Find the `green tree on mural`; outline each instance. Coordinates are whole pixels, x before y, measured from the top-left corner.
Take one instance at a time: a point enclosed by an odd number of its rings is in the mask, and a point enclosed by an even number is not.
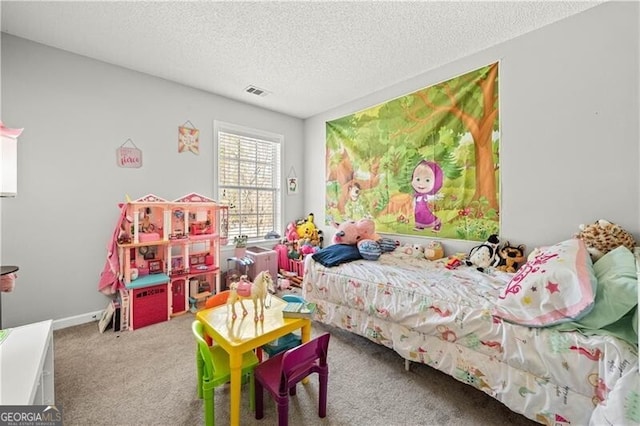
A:
[[[433,133],[443,126],[461,135],[468,132],[473,138],[476,169],[476,185],[473,200],[487,199],[491,208],[498,210],[497,185],[492,138],[493,131],[498,129],[498,113],[497,80],[498,64],[496,63],[475,72],[459,77],[414,93],[402,105],[404,116],[412,125],[398,127],[396,132],[390,134],[390,140],[405,141],[407,135],[418,133]]]

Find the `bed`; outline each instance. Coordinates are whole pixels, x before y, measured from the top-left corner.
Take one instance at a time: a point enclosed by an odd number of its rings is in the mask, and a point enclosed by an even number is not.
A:
[[[622,246],[594,263],[578,247],[568,248],[565,241],[537,254],[549,256],[555,246],[557,266],[575,268],[568,271],[528,262],[515,274],[493,270],[482,272],[467,265],[448,270],[445,260],[431,261],[415,258],[398,251],[382,254],[378,260],[350,259],[334,266],[325,266],[311,256],[306,257],[302,294],[307,300],[317,303],[316,320],[351,332],[393,349],[407,361],[427,364],[492,396],[512,410],[540,423],[550,425],[640,424],[640,377],[638,373],[637,318],[638,288],[637,284],[639,251],[632,253]],[[582,287],[578,295],[561,307],[551,299],[534,299],[551,283],[544,293],[558,298],[563,289],[581,287],[570,282],[579,278],[585,273],[589,284]],[[522,305],[529,304],[529,312],[519,312],[506,302],[510,295]],[[536,303],[540,304],[541,315],[531,309]],[[533,281],[543,275],[544,283]]]

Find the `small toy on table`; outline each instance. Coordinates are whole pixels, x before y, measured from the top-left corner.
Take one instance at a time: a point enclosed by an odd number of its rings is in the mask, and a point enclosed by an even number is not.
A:
[[[269,271],[262,271],[256,277],[253,282],[249,281],[246,276],[242,276],[240,281],[231,284],[229,296],[226,304],[231,306],[232,319],[236,320],[237,316],[235,306],[236,301],[239,301],[243,312],[243,318],[248,312],[242,300],[250,298],[253,300],[254,310],[254,321],[264,320],[264,310],[266,306],[266,300],[269,293],[275,293],[273,281]],[[258,305],[260,305],[260,311],[258,311]]]

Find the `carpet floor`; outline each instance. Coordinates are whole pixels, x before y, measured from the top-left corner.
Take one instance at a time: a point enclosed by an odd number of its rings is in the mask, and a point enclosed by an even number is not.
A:
[[[54,331],[54,347],[56,404],[62,407],[64,425],[203,425],[203,401],[197,398],[195,372],[195,346],[190,327],[195,315],[186,313],[171,320],[132,331],[99,333],[95,322]],[[313,336],[328,330],[332,335],[329,347],[330,366],[327,417],[321,420],[317,415],[318,385],[317,376],[313,375],[307,385],[299,385],[297,395],[290,399],[289,424],[294,425],[514,425],[532,426],[538,424],[512,411],[484,393],[428,366],[412,363],[410,371],[405,371],[403,359],[393,351],[359,336],[314,322]],[[248,406],[248,387],[243,387],[241,421],[243,425],[277,425],[277,412],[274,402],[265,393],[265,418],[257,421]],[[215,390],[215,417],[217,425],[227,425],[229,421],[229,385],[224,385]]]

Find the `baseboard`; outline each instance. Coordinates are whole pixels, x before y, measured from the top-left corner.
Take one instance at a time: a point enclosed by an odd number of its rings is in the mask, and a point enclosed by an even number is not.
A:
[[[53,325],[53,330],[61,329],[77,325],[83,324],[94,321],[98,321],[101,317],[103,310],[93,312],[74,316],[60,319],[54,320]]]

